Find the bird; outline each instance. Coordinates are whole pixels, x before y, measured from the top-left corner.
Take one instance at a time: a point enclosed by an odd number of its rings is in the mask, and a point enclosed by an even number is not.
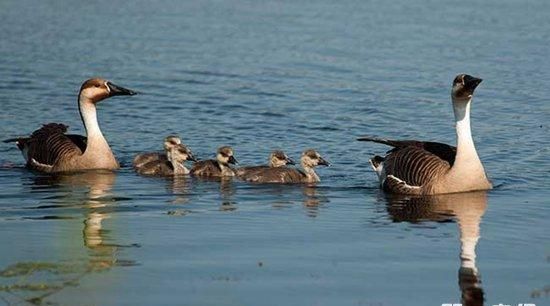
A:
[[[295,163],[292,159],[287,156],[283,151],[279,150],[274,150],[270,155],[268,161],[268,165],[252,166],[247,167],[243,167],[236,169],[236,175],[240,178],[244,180],[253,180],[260,175],[271,168],[282,167],[286,166],[287,164],[294,165]]]
[[[486,190],[492,189],[492,185],[488,178],[475,147],[471,132],[470,119],[470,109],[475,90],[482,81],[482,79],[466,74],[458,74],[452,83],[451,96],[455,120],[457,137],[457,147],[442,143],[413,140],[392,140],[367,136],[358,138],[359,141],[368,141],[387,145],[393,147],[384,157],[376,156],[370,159],[371,166],[378,175],[381,188],[388,193],[412,195],[427,195]]]
[[[160,158],[154,159],[135,169],[138,173],[143,175],[166,176],[185,175],[191,172],[185,167],[184,162],[188,160],[193,161],[197,161],[189,148],[181,143],[167,148],[165,158]]]
[[[288,184],[297,183],[315,183],[320,182],[320,179],[314,170],[315,167],[319,165],[330,166],[330,163],[325,160],[318,152],[313,149],[308,149],[303,152],[300,160],[303,171],[298,169],[287,167],[272,167],[265,170],[260,173],[251,176],[245,180],[258,183],[284,183]]]
[[[228,146],[221,146],[217,151],[216,159],[199,161],[194,164],[191,170],[191,175],[195,176],[206,177],[231,177],[235,176],[234,169],[228,164],[238,164],[237,160],[233,156],[234,153],[232,148]]]
[[[162,159],[163,160],[167,160],[167,156],[166,154],[171,148],[176,146],[182,143],[180,138],[178,136],[170,135],[164,138],[164,147],[165,153],[155,152],[151,152],[141,153],[135,156],[133,160],[133,165],[134,169],[138,169],[142,166],[149,162],[156,160]]]
[[[83,170],[96,169],[114,170],[119,168],[119,164],[101,131],[97,119],[96,106],[100,101],[114,96],[125,95],[131,96],[137,94],[134,91],[121,87],[101,78],[87,79],[82,85],[78,95],[78,103],[80,115],[88,136],[66,134],[68,126],[60,123],[48,123],[32,133],[29,137],[23,137],[5,140],[5,142],[15,141],[26,161],[26,167],[33,170],[49,173],[70,172]]]

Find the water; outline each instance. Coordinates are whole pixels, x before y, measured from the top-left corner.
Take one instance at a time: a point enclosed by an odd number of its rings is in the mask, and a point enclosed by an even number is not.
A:
[[[549,305],[549,169],[550,63],[548,59],[550,32],[550,1],[426,1],[421,4],[408,1],[195,1],[99,1],[80,3],[73,1],[4,1],[0,2],[0,102],[0,133],[1,139],[28,134],[45,122],[62,122],[71,126],[71,132],[83,133],[75,102],[79,83],[92,76],[102,76],[141,93],[135,97],[110,99],[99,106],[101,127],[124,168],[116,173],[90,173],[52,178],[26,171],[14,145],[0,143],[0,304],[121,305],[437,305],[462,302],[471,305],[534,303]],[[490,192],[437,197],[426,199],[388,198],[377,189],[376,177],[367,164],[368,156],[386,151],[387,147],[353,141],[362,134],[455,142],[449,93],[452,78],[463,71],[485,79],[476,92],[472,116],[474,136],[481,157],[496,188]],[[240,182],[206,182],[185,178],[174,180],[138,177],[128,166],[135,153],[161,149],[163,136],[177,132],[200,158],[210,158],[218,145],[233,145],[241,164],[262,164],[271,150],[280,147],[296,160],[304,148],[314,147],[334,165],[317,171],[323,180],[317,187],[251,185]]]

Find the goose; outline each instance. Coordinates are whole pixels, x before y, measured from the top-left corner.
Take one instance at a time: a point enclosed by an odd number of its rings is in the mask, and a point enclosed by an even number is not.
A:
[[[207,160],[196,162],[193,166],[191,170],[191,175],[205,177],[231,177],[235,176],[234,169],[229,166],[229,164],[237,164],[237,160],[233,156],[234,153],[232,148],[228,146],[221,146],[217,151],[216,160]]]
[[[483,166],[475,148],[470,125],[470,109],[474,91],[483,80],[466,74],[460,74],[454,79],[451,92],[452,102],[456,124],[457,142],[456,147],[441,143],[412,140],[392,140],[366,136],[357,139],[361,141],[368,141],[388,145],[393,147],[385,157],[375,156],[369,161],[379,178],[380,185],[386,192],[399,194],[418,195],[428,195],[492,189],[492,184],[488,179]]]
[[[294,161],[286,155],[283,151],[279,150],[274,150],[270,155],[268,161],[268,165],[242,167],[236,170],[236,175],[245,180],[251,179],[253,176],[260,175],[265,171],[271,168],[282,167],[286,166],[287,164],[294,165]]]
[[[300,160],[303,171],[294,168],[284,167],[272,167],[261,172],[255,175],[252,175],[244,180],[252,182],[263,183],[313,183],[320,182],[320,179],[314,170],[315,167],[319,165],[330,166],[330,163],[325,160],[318,152],[312,149],[308,149],[303,152]]]
[[[185,175],[191,172],[185,167],[183,163],[188,160],[193,161],[197,161],[191,152],[192,151],[182,144],[178,144],[167,149],[166,152],[165,158],[158,158],[148,162],[136,169],[139,174],[145,175],[166,176]]]
[[[122,95],[136,95],[134,91],[121,87],[101,78],[93,78],[84,82],[79,90],[78,101],[79,111],[86,131],[87,137],[79,135],[66,134],[68,126],[58,123],[47,123],[27,137],[7,140],[8,141],[14,140],[25,158],[27,168],[42,172],[50,173],[67,172],[92,169],[100,169],[113,170],[118,169],[119,165],[99,127],[96,111],[96,104],[107,98]]]
[[[136,155],[133,161],[133,167],[138,170],[142,166],[152,161],[161,159],[163,160],[167,160],[166,153],[153,152],[147,152]],[[172,148],[182,143],[180,138],[177,136],[171,135],[164,138],[164,148],[165,152],[167,152]]]

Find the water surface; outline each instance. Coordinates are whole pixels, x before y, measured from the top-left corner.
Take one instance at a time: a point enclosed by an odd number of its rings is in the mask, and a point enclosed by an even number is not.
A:
[[[3,139],[28,134],[42,124],[53,121],[68,124],[73,132],[83,133],[75,100],[81,81],[99,75],[142,93],[133,97],[111,99],[99,105],[101,127],[124,168],[117,172],[50,177],[23,170],[21,156],[13,145],[0,143],[0,304],[121,305],[440,305],[444,303],[486,304],[549,303],[549,169],[550,63],[547,59],[550,37],[550,2],[546,1],[397,1],[145,1],[43,2],[8,0],[0,2],[0,104],[0,135]],[[449,93],[452,78],[463,71],[484,79],[473,101],[472,122],[477,149],[496,188],[489,192],[416,199],[389,197],[380,192],[367,160],[370,155],[384,153],[387,147],[353,141],[362,134],[455,142]],[[232,145],[241,164],[262,164],[271,150],[280,147],[296,160],[305,148],[314,147],[334,165],[317,171],[323,180],[317,187],[249,185],[238,181],[207,182],[186,178],[172,180],[138,177],[128,166],[136,153],[161,148],[164,135],[177,132],[200,158],[210,158],[219,145]]]

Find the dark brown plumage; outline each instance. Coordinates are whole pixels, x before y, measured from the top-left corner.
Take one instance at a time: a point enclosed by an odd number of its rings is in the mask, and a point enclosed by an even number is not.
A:
[[[222,170],[217,161],[213,160],[206,160],[202,161],[199,161],[195,163],[191,169],[191,174],[197,176],[216,177],[220,177],[222,173]]]
[[[26,166],[33,170],[45,171],[44,165],[53,165],[65,159],[69,159],[81,155],[85,152],[81,148],[85,142],[85,137],[76,135],[64,135],[69,126],[56,123],[49,123],[32,133],[30,137],[21,139],[16,143],[21,150],[26,150],[27,162]]]

